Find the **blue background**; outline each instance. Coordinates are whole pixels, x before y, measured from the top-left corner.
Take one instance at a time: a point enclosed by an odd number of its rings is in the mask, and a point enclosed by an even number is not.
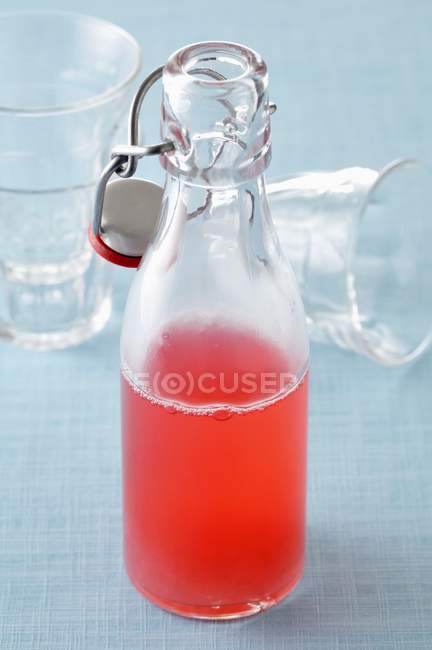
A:
[[[131,272],[116,270],[115,314],[102,334],[79,348],[41,354],[0,345],[0,644],[1,650],[152,650],[401,649],[432,648],[432,444],[431,353],[414,366],[388,370],[359,357],[331,348],[313,346],[310,426],[308,552],[305,577],[290,600],[263,615],[234,623],[191,622],[162,612],[139,597],[124,577],[121,555],[120,455],[118,385],[118,337],[122,311]],[[241,2],[221,0],[211,4],[194,0],[147,2],[105,0],[94,2],[39,2],[38,8],[70,9],[107,18],[128,29],[144,49],[144,74],[163,62],[173,50],[190,41],[224,39],[244,42],[263,54],[270,68],[271,96],[280,109],[273,119],[274,154],[270,176],[303,169],[339,167],[354,164],[378,167],[397,156],[416,155],[430,162],[432,91],[432,3],[428,0],[344,0],[276,0]],[[157,99],[155,91],[145,110],[157,134]],[[36,2],[0,2],[0,9],[36,8]],[[156,161],[148,161],[148,177],[160,178]]]

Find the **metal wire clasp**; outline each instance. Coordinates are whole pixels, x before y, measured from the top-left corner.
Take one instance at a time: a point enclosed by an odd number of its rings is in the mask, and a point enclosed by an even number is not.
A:
[[[97,186],[94,214],[91,228],[95,237],[99,236],[101,227],[105,192],[107,184],[112,175],[116,173],[119,177],[127,179],[135,174],[137,167],[138,159],[143,157],[163,154],[175,151],[175,145],[172,140],[150,145],[138,145],[139,129],[139,116],[143,100],[148,91],[163,74],[164,66],[160,66],[147,76],[138,89],[131,104],[128,126],[128,135],[129,143],[125,145],[117,145],[112,149],[110,162],[103,170]],[[197,68],[189,71],[189,74],[205,74],[217,80],[225,80],[224,75],[211,69],[203,68]],[[269,102],[269,111],[272,115],[277,109],[275,102]],[[230,110],[234,110],[231,105]]]
[[[101,225],[105,192],[108,181],[114,173],[123,178],[129,178],[135,174],[137,168],[138,160],[143,157],[163,154],[176,150],[173,142],[169,141],[148,145],[138,145],[139,129],[139,117],[143,99],[149,90],[162,75],[164,66],[160,66],[147,76],[138,89],[132,102],[129,115],[128,132],[129,143],[125,145],[117,145],[112,149],[110,162],[103,170],[97,186],[94,214],[92,224],[92,231],[95,236],[99,236]]]

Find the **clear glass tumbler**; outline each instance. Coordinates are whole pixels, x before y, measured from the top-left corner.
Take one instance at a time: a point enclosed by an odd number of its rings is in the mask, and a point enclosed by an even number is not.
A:
[[[431,192],[432,172],[428,166],[416,160],[404,159],[389,164],[380,171],[356,167],[330,172],[310,172],[296,175],[268,184],[267,189],[272,215],[282,248],[294,268],[302,294],[311,337],[317,341],[335,344],[355,351],[386,365],[399,365],[419,357],[432,343],[432,196]]]
[[[24,346],[41,349],[77,344],[102,328],[109,316],[111,307],[111,283],[109,265],[92,252],[87,240],[87,223],[92,214],[96,183],[107,158],[119,125],[127,111],[131,85],[140,67],[140,47],[129,34],[115,25],[95,18],[60,12],[25,12],[0,14],[0,66],[2,70],[2,82],[0,86],[0,335]]]

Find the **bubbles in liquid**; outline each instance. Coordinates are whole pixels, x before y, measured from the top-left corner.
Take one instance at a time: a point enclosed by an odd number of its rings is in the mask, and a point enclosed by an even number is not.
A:
[[[221,408],[222,409],[217,409],[212,413],[212,417],[217,420],[221,421],[230,419],[234,414],[234,411],[229,409],[225,409]]]
[[[172,414],[177,413],[200,416],[210,416],[217,420],[222,421],[227,420],[236,415],[240,415],[263,410],[275,403],[285,398],[291,393],[297,389],[304,380],[307,374],[308,367],[305,368],[301,376],[296,382],[292,384],[284,391],[274,396],[267,400],[245,406],[231,406],[225,407],[217,405],[195,406],[174,401],[170,402],[154,395],[144,388],[131,370],[123,365],[122,368],[122,375],[134,391],[144,399],[148,400],[152,404],[157,405],[164,409],[167,413]]]

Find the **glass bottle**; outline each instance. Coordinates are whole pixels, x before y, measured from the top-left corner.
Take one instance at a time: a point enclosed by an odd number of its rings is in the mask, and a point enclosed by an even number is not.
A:
[[[263,174],[270,160],[270,108],[267,96],[267,67],[259,55],[237,43],[210,42],[187,46],[171,56],[163,71],[162,136],[175,143],[175,151],[161,156],[166,178],[158,231],[135,276],[127,301],[121,342],[124,509],[124,544],[127,573],[137,589],[157,605],[181,615],[203,618],[233,618],[256,613],[278,602],[294,588],[302,573],[304,559],[308,344],[304,314],[295,278],[282,255],[269,212]]]

